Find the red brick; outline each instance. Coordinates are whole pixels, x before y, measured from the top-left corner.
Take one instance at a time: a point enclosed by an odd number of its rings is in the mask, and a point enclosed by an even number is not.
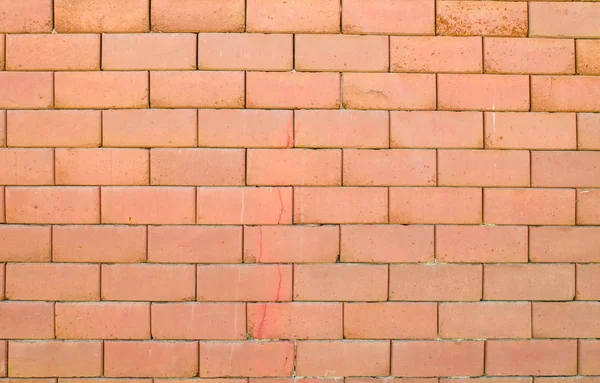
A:
[[[475,303],[440,303],[439,308],[439,325],[441,338],[460,339],[527,338],[531,338],[531,303],[525,302],[496,303],[492,302],[479,302]]]
[[[55,308],[56,312],[56,339],[150,339],[150,303],[121,303],[99,302],[96,303],[57,303]]]
[[[297,343],[296,362],[296,371],[298,375],[311,376],[388,376],[390,371],[390,341],[354,341],[344,340],[342,341],[302,341]]]
[[[587,38],[596,37],[600,37],[600,25],[594,21],[600,17],[600,10],[595,3],[557,3],[535,2],[530,4],[529,11],[530,25],[529,32],[530,36],[557,37],[582,37]]]
[[[294,368],[294,343],[285,341],[269,343],[246,341],[238,342],[200,342],[199,376],[204,378],[221,377],[251,377],[292,376]]]
[[[192,377],[198,374],[198,342],[170,342],[148,341],[132,341],[128,342],[118,341],[104,342],[104,376],[111,377]]]
[[[556,375],[575,375],[577,371],[577,340],[531,340],[499,341],[493,340],[486,342],[486,375],[496,375],[500,376],[515,375],[551,376]]]
[[[600,356],[600,341],[594,340],[579,340],[579,373],[582,375],[600,375],[600,366],[598,363]],[[595,377],[596,378],[587,378],[584,383],[593,383],[599,378]],[[578,379],[583,382],[585,378]]]
[[[7,109],[40,109],[51,108],[53,105],[54,94],[53,87],[53,74],[49,72],[41,72],[37,73],[29,72],[0,72],[0,108]]]
[[[148,226],[148,261],[159,263],[240,263],[242,259],[242,228],[230,226],[211,227],[207,226]]]
[[[596,264],[582,265],[576,265],[576,300],[600,300],[600,265]]]
[[[528,8],[526,2],[466,1],[439,1],[436,7],[436,33],[440,35],[449,35],[466,36],[473,35],[496,36],[527,36],[528,28]]]
[[[0,305],[0,337],[7,339],[43,339],[54,338],[54,304],[49,302],[2,302]]]
[[[152,338],[157,339],[182,339],[186,340],[207,339],[246,339],[246,312],[245,303],[178,303],[160,304],[152,303]]]
[[[98,71],[94,72],[55,72],[55,107],[65,109],[71,108],[76,109],[88,108],[93,109],[145,108],[148,108],[148,74],[144,72],[115,72]]]
[[[600,150],[600,114],[582,113],[577,115],[577,128],[578,150]]]
[[[304,0],[298,3],[281,0],[248,0],[246,7],[246,32],[259,32],[316,33],[339,33],[340,29],[340,3],[336,0]]]
[[[535,111],[566,112],[572,111],[591,112],[600,112],[600,77],[590,76],[532,76],[531,81],[531,110]]]
[[[392,365],[391,374],[398,376],[418,377],[439,376],[478,376],[483,374],[484,368],[484,342],[470,341],[455,342],[427,341],[394,341],[392,345]]]
[[[195,296],[195,267],[191,265],[162,265],[140,264],[121,264],[109,265],[103,264],[102,269],[102,300],[152,301],[182,301],[193,300]]]
[[[119,224],[195,224],[195,189],[191,187],[103,187],[102,192],[102,223]]]
[[[53,4],[52,0],[7,0],[3,2],[3,10],[0,16],[0,31],[10,33],[36,33],[51,32],[53,28],[52,14],[53,12]]]
[[[6,35],[6,70],[100,70],[100,35],[90,34],[72,34],[68,35],[50,34],[36,34],[32,35]]]
[[[576,40],[577,66],[577,73],[580,74],[596,75],[600,74],[600,40]]]
[[[364,0],[345,0],[343,4],[342,29],[343,33],[368,34],[427,34],[431,35],[435,33],[435,6],[433,1],[427,0],[407,0],[403,1],[387,0],[374,1]]]
[[[152,383],[152,379],[141,379],[127,378],[123,379],[109,378],[60,378],[60,383]],[[55,381],[50,382],[30,382],[33,383],[51,383]],[[17,381],[13,383],[18,383]]]
[[[157,32],[240,32],[244,30],[245,19],[244,0],[221,0],[217,2],[209,0],[168,0],[153,0],[151,3],[151,17],[152,31]]]
[[[340,261],[347,262],[388,263],[411,262],[429,262],[434,260],[434,226],[420,226],[414,225],[410,226],[398,225],[342,225],[341,230],[341,236]]]
[[[244,262],[249,263],[332,263],[337,260],[339,253],[339,228],[335,226],[245,226],[244,231]]]
[[[294,377],[290,378],[249,378],[250,383],[343,383],[344,379],[343,377],[324,378],[320,377],[316,378],[305,378]],[[235,381],[231,383],[236,383]]]
[[[533,324],[532,329],[534,338],[598,338],[600,333],[600,323],[592,318],[597,318],[600,313],[600,303],[596,302],[547,302],[545,303],[533,303]]]
[[[550,74],[575,74],[575,46],[573,40],[561,39],[521,38],[485,38],[484,69],[485,73]]]
[[[582,225],[587,225],[600,224],[600,189],[581,189],[577,191],[577,224]]]
[[[54,182],[54,151],[51,149],[0,149],[0,163],[4,164],[0,170],[0,184],[7,185],[52,185]]]
[[[443,262],[476,263],[528,262],[528,228],[524,226],[483,226],[445,225],[436,227],[436,260]]]
[[[355,377],[353,378],[346,378],[346,382],[351,383],[385,383],[383,382],[392,383],[437,383],[439,379],[435,378],[403,378],[399,377],[395,378],[391,377],[386,377],[374,378],[376,377],[364,378]]]
[[[532,164],[532,186],[549,187],[600,187],[600,152],[576,152],[570,151],[558,152],[541,151],[539,152],[532,152],[531,156]]]
[[[272,224],[292,224],[292,188],[272,187],[255,188],[251,187],[233,187],[229,188],[206,187],[197,189],[197,224],[244,224],[249,225]]]
[[[197,265],[197,301],[204,301],[290,301],[292,297],[292,265]]]
[[[54,0],[54,15],[55,29],[59,32],[65,32],[69,33],[78,32],[107,32],[111,33],[118,32],[147,32],[149,23],[149,0],[130,0],[125,2],[118,0],[86,0],[82,1],[62,0]]]
[[[251,338],[258,339],[342,339],[343,335],[342,322],[343,317],[342,310],[342,303],[248,303],[248,333]]]
[[[388,287],[388,265],[331,264],[324,265],[296,264],[294,268],[294,300],[309,301],[383,301],[387,299]]]
[[[481,299],[482,293],[482,265],[459,265],[429,264],[427,265],[390,265],[390,283],[389,300],[416,301],[477,301]]]
[[[0,262],[49,262],[51,255],[51,230],[49,226],[17,225],[0,225],[0,232]]]
[[[575,294],[575,267],[571,264],[524,264],[520,265],[485,265],[483,297],[486,300],[572,300]]]

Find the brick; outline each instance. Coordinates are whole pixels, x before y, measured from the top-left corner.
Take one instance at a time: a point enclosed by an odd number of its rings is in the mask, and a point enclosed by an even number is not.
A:
[[[589,377],[583,376],[570,376],[568,377],[536,377],[536,380],[541,383],[578,383],[576,382],[585,383],[595,383],[599,378],[590,376]]]
[[[0,376],[4,377],[7,375],[8,355],[8,342],[6,341],[0,341]]]
[[[52,14],[53,10],[52,0],[8,0],[3,3],[3,11],[0,17],[0,32],[15,33],[36,33],[51,32],[53,28]]]
[[[153,381],[150,379],[141,379],[127,378],[123,379],[111,378],[61,378],[59,383],[150,383]],[[40,383],[52,383],[50,382],[37,382]]]
[[[556,151],[552,152],[548,151],[541,151],[539,152],[532,152],[531,156],[532,166],[532,186],[547,187],[600,187],[600,152],[588,152]]]
[[[482,375],[484,367],[484,342],[470,341],[457,342],[423,341],[394,341],[392,345],[392,365],[391,374],[398,376],[416,377],[439,376],[457,376]]]
[[[595,3],[556,3],[534,2],[529,9],[530,26],[529,31],[530,36],[555,37],[582,37],[587,38],[600,37],[600,25],[594,22],[600,15],[600,8]]]
[[[102,70],[175,70],[196,69],[196,36],[192,34],[181,34],[173,33],[163,34],[158,33],[154,34],[103,34],[102,49]]]
[[[600,316],[600,303],[596,302],[546,302],[544,303],[533,303],[532,328],[534,338],[597,338],[600,333],[600,323],[591,319]]]
[[[437,150],[438,176],[438,185],[443,186],[530,186],[530,151],[521,150]]]
[[[391,72],[436,72],[459,73],[482,73],[482,37],[420,36],[390,36]]]
[[[54,304],[49,302],[0,302],[0,337],[7,339],[43,339],[54,338]]]
[[[577,128],[578,150],[600,150],[600,114],[582,113],[577,115]]]
[[[198,374],[198,342],[170,342],[148,341],[110,341],[104,343],[104,376],[111,377],[192,377]]]
[[[343,383],[344,378],[340,377],[324,378],[319,377],[317,378],[305,378],[295,377],[297,378],[291,377],[293,378],[249,378],[250,383],[320,383]]]
[[[314,224],[337,223],[388,223],[388,193],[387,188],[379,187],[372,187],[366,188],[360,187],[316,187],[310,188],[294,188],[294,223],[310,223]]]
[[[600,342],[592,340],[579,340],[579,373],[582,375],[598,375],[600,372],[600,368],[597,362],[600,355]],[[585,380],[598,379],[597,378],[589,378]]]
[[[100,70],[100,48],[101,36],[96,34],[71,34],[67,35],[51,34],[40,34],[26,35],[6,35],[6,70]]]
[[[528,11],[527,4],[523,2],[461,1],[440,1],[436,8],[436,34],[441,35],[470,36],[471,35],[525,37],[528,32]]]
[[[121,32],[148,32],[149,18],[149,0],[137,0],[124,2],[117,0],[86,0],[82,1],[60,0],[54,0],[54,15],[55,29],[59,32],[73,33],[74,32],[93,32],[97,33],[104,32],[110,33]]]
[[[436,260],[443,262],[472,263],[495,263],[518,262],[528,262],[528,228],[524,226],[481,226],[447,225],[436,227]]]
[[[99,302],[96,303],[57,303],[55,308],[56,312],[56,339],[150,339],[150,303],[121,303]]]
[[[390,283],[389,300],[410,301],[477,301],[481,299],[482,293],[482,265],[459,265],[429,264],[427,265],[390,265]],[[431,281],[435,281],[434,285]]]
[[[581,189],[577,191],[577,195],[576,199],[577,203],[577,224],[582,225],[589,225],[600,224],[600,189]]]
[[[500,111],[526,111],[530,109],[529,88],[529,76],[521,75],[464,74],[439,74],[438,79],[438,110],[477,110]]]
[[[151,90],[150,95],[150,104],[152,108],[240,108],[244,106],[244,73],[240,72],[182,71],[152,71],[150,75]]]
[[[99,147],[101,142],[101,111],[81,110],[42,110],[30,111],[20,110],[18,111],[8,111],[7,116],[7,145],[18,147]]]
[[[49,226],[17,225],[0,225],[0,232],[0,262],[49,262],[51,251],[51,230]]]
[[[342,318],[342,303],[248,303],[248,333],[251,338],[258,339],[342,339],[343,335]]]
[[[340,3],[336,0],[306,0],[297,3],[281,0],[248,0],[246,7],[246,32],[266,32],[270,33],[274,32],[295,33],[339,33],[340,29]]]
[[[191,265],[163,265],[141,264],[121,264],[109,265],[103,264],[102,269],[102,300],[150,301],[182,301],[193,300],[195,296],[195,268]]]
[[[22,149],[2,148],[0,151],[0,161],[3,165],[0,171],[0,184],[7,185],[52,185],[54,182],[54,153],[52,149]]]
[[[249,110],[245,109],[235,110],[213,110],[199,109],[198,114],[198,144],[202,147],[237,147],[241,148],[280,147],[290,147],[294,145],[293,130],[293,112],[285,110]]]
[[[4,300],[5,296],[4,285],[5,287],[5,264],[0,264],[0,301],[3,300]]]
[[[32,341],[10,341],[8,346],[10,357],[8,368],[12,377],[19,378],[46,377],[50,376],[59,377],[77,377],[98,376],[102,374],[102,341],[91,342],[87,341],[70,342],[60,341],[46,341],[42,342]]]
[[[341,110],[299,110],[294,112],[294,146],[299,147],[324,148],[328,147],[351,148],[385,148],[389,146],[389,114],[385,111],[363,111]]]
[[[293,69],[293,36],[284,34],[206,33],[199,33],[198,38],[198,68],[206,70],[216,69],[221,70],[254,70],[287,71]]]
[[[342,341],[304,341],[298,342],[296,356],[296,371],[298,375],[311,376],[388,376],[390,371],[390,341],[356,341],[344,340]]]
[[[339,245],[340,235],[338,226],[245,226],[244,231],[244,262],[249,263],[335,263],[339,255]]]
[[[163,263],[240,263],[242,259],[242,227],[220,226],[216,227],[204,226],[148,226],[148,262]]]
[[[571,225],[575,223],[575,195],[574,190],[566,189],[520,189],[494,188],[484,190],[484,223],[489,224],[516,224],[539,225]]]
[[[596,75],[600,74],[600,40],[576,40],[577,66],[577,73],[585,75]]]
[[[584,265],[578,264],[576,267],[576,300],[600,300],[600,277],[600,265],[594,264]]]
[[[195,189],[191,187],[104,187],[102,191],[102,223],[119,224],[195,224]]]
[[[525,264],[521,265],[485,265],[483,296],[484,300],[572,300],[575,294],[575,267],[571,264]]]
[[[432,187],[408,188],[390,188],[389,203],[391,223],[412,224],[480,224],[482,217],[481,188],[464,188]]]
[[[204,378],[221,377],[275,377],[291,376],[294,368],[294,343],[285,341],[273,342],[264,342],[241,341],[237,342],[200,342],[199,376]]]
[[[176,0],[175,4],[172,0],[153,0],[151,3],[151,23],[153,32],[239,32],[244,31],[245,17],[244,0],[220,0],[218,3],[211,0]]]
[[[294,300],[307,301],[383,301],[387,299],[388,285],[388,265],[327,264],[323,265],[295,264],[294,269]]]
[[[340,262],[349,262],[384,263],[415,262],[432,262],[434,257],[434,226],[422,226],[414,225],[410,226],[398,225],[342,225],[341,230]]]
[[[0,72],[0,108],[7,109],[44,109],[53,107],[54,92],[53,89],[53,75],[49,72],[40,72],[36,73],[30,72]]]
[[[485,147],[493,149],[537,149],[541,150],[556,149],[576,149],[576,123],[575,114],[567,113],[543,113],[529,112],[525,113],[513,112],[484,112]]]
[[[197,301],[234,301],[238,302],[251,301],[291,301],[292,295],[292,265],[197,265]]]
[[[147,110],[103,110],[103,137],[102,144],[106,147],[182,147],[197,146],[197,123],[195,110],[157,109]]]
[[[533,383],[533,377],[491,377],[487,376],[485,377],[475,378],[471,377],[465,378],[439,378],[440,383]],[[537,376],[535,380],[546,379],[548,378],[537,378]],[[544,382],[547,383],[553,383],[551,382]]]
[[[344,338],[349,339],[433,339],[437,337],[437,305],[433,303],[344,303]]]
[[[439,307],[439,319],[440,337],[448,339],[474,339],[515,338],[531,338],[531,302],[478,302],[476,303],[441,303]]]
[[[246,107],[251,108],[261,108],[265,109],[282,108],[293,109],[338,108],[340,104],[340,75],[336,73],[311,73],[289,72],[285,73],[267,72],[247,72],[246,77]]]
[[[386,0],[374,2],[367,0],[345,0],[343,5],[342,22],[342,32],[357,34],[398,34],[402,35],[419,34],[426,34],[433,35],[435,31],[435,9],[434,2],[429,0],[406,0],[402,1]]]
[[[390,136],[390,145],[394,148],[483,148],[483,122],[482,113],[478,112],[425,111],[393,111],[391,115]]]
[[[536,376],[573,375],[577,374],[577,341],[573,340],[525,340],[505,341],[494,340],[486,342],[486,375],[504,376],[509,375],[531,375]]]
[[[6,58],[5,45],[5,36],[4,34],[0,34],[0,70],[5,70],[5,62]]]
[[[535,111],[566,112],[572,111],[583,112],[600,112],[600,77],[590,76],[532,76],[531,81],[531,110]]]
[[[197,189],[197,224],[242,224],[249,225],[272,224],[292,224],[292,188],[270,187],[255,188],[251,187],[233,187],[229,188],[206,187]]]
[[[7,110],[0,111],[0,147],[6,147],[7,145],[7,112]],[[2,64],[0,61],[0,65]]]
[[[436,86],[435,75],[431,74],[377,73],[343,73],[342,95],[343,107],[349,109],[358,109],[427,110],[436,109]]]
[[[485,38],[484,69],[485,73],[548,74],[575,74],[575,46],[573,40],[561,39],[529,38]]]
[[[55,72],[55,107],[63,109],[109,109],[132,108],[148,108],[148,94],[149,88],[147,72],[119,72],[97,71],[95,72]]]
[[[6,222],[5,217],[5,198],[6,200],[5,193],[5,189],[4,187],[0,187],[0,223],[4,223]]]

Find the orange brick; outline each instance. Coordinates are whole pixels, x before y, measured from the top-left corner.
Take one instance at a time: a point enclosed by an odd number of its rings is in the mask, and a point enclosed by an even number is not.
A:
[[[324,378],[320,377],[316,378],[301,378],[295,377],[297,378],[249,378],[250,383],[342,383],[345,379],[341,377],[333,378]],[[236,383],[235,381],[231,383]]]
[[[482,219],[482,194],[480,188],[446,188],[440,187],[398,188],[390,188],[389,202],[390,218],[390,223],[415,224],[480,224]]]
[[[360,148],[385,148],[389,146],[389,114],[385,111],[362,111],[340,110],[299,110],[294,112],[294,146],[299,147],[308,147],[315,148],[330,147],[349,148],[353,147]]]
[[[339,228],[335,226],[245,226],[244,231],[244,262],[249,263],[332,263],[337,260],[339,253]]]
[[[102,374],[102,352],[103,346],[101,341],[90,342],[86,341],[71,342],[59,341],[11,341],[8,345],[8,350],[10,357],[8,368],[12,377],[19,378],[46,377],[50,376],[59,377],[77,377],[98,376]]]
[[[569,3],[533,2],[529,8],[530,27],[529,32],[530,36],[557,37],[582,37],[587,38],[596,37],[600,37],[600,25],[594,21],[600,16],[600,10],[595,3]]]
[[[470,341],[456,342],[424,341],[394,341],[392,345],[392,363],[391,374],[398,376],[418,377],[437,376],[457,376],[482,375],[484,367],[484,342]]]
[[[532,152],[531,156],[532,164],[532,186],[547,187],[600,187],[600,152],[576,152],[570,151],[558,152],[541,151],[539,152]]]
[[[579,340],[579,373],[583,375],[596,375],[600,374],[600,367],[597,362],[600,357],[600,342],[596,340]],[[597,377],[593,378],[590,377],[585,380],[590,383],[594,383],[594,380],[597,380]],[[584,379],[586,378],[580,378],[580,379]]]
[[[51,230],[49,226],[17,225],[0,225],[0,232],[0,262],[49,262],[51,251]]]
[[[438,108],[442,110],[479,110],[502,111],[528,111],[530,106],[529,95],[529,76],[521,75],[460,74],[439,74],[438,79]],[[508,3],[512,5],[521,3]]]
[[[587,225],[600,224],[600,189],[581,189],[577,191],[577,224],[582,225]]]
[[[173,70],[196,69],[196,36],[192,34],[179,34],[173,33],[163,34],[158,33],[154,34],[104,34],[102,44],[102,70],[109,70]]]
[[[197,189],[197,224],[244,224],[249,225],[272,224],[292,224],[292,188],[264,187],[260,188],[248,187],[233,187],[229,188],[206,187]]]
[[[0,147],[3,147],[7,146],[7,112],[7,110],[0,111]]]
[[[246,77],[246,107],[251,108],[284,108],[293,109],[338,108],[340,103],[340,75],[336,73],[311,73],[289,72],[284,73],[254,72],[247,72]]]
[[[345,0],[343,4],[342,21],[342,33],[367,34],[426,34],[433,35],[435,31],[435,6],[433,1],[427,0],[406,0],[402,1],[388,0],[382,0],[375,2],[367,0]]]
[[[121,303],[99,302],[96,303],[57,303],[55,308],[56,312],[56,339],[150,339],[150,303]]]
[[[196,376],[198,372],[198,342],[170,342],[148,341],[110,341],[104,343],[104,376],[111,377],[189,377]]]
[[[414,36],[413,36],[392,36],[390,40],[391,72],[431,72],[482,73],[482,41],[481,37]]]
[[[100,35],[90,34],[72,34],[68,35],[50,34],[40,34],[26,35],[6,35],[6,70],[100,70]]]
[[[600,313],[600,303],[596,302],[546,302],[544,303],[533,303],[533,324],[532,329],[534,338],[598,338],[600,331],[600,323],[590,318],[597,318]]]
[[[51,32],[53,28],[52,14],[53,12],[53,4],[52,0],[7,0],[3,2],[3,9],[0,15],[0,31],[10,33],[36,33]]]
[[[248,0],[246,7],[246,32],[256,32],[313,33],[339,33],[340,29],[340,3],[336,0],[306,0],[297,3],[281,0]]]
[[[366,378],[352,377],[345,380],[349,383],[382,383],[386,382],[391,383],[437,383],[439,379],[435,378],[400,378],[386,377],[374,378],[376,377]]]
[[[342,339],[342,303],[248,303],[248,335],[255,339]]]
[[[104,187],[102,191],[101,201],[102,207],[102,223],[121,224],[195,224],[195,189],[191,187]]]
[[[556,74],[575,74],[575,46],[573,40],[561,39],[526,38],[486,38],[484,42],[485,46],[484,55],[484,72],[489,73],[507,73]]]
[[[5,61],[6,57],[5,50],[5,36],[4,34],[0,34],[0,70],[5,70]]]
[[[429,264],[427,265],[390,265],[390,283],[389,300],[414,301],[477,301],[481,299],[482,293],[482,265],[457,265]]]
[[[307,301],[383,301],[387,299],[388,285],[388,265],[330,264],[325,265],[309,264],[295,264],[294,269],[294,300]]]
[[[4,377],[7,375],[8,355],[8,346],[7,348],[8,342],[6,341],[0,341],[0,377]],[[54,382],[54,380],[51,381]]]
[[[577,73],[580,74],[596,75],[600,74],[600,40],[576,40],[577,66]]]
[[[494,188],[484,190],[484,222],[488,224],[516,224],[539,225],[571,225],[575,223],[575,195],[574,190],[566,189],[522,189]]]
[[[438,1],[436,8],[436,33],[440,35],[449,35],[466,36],[473,35],[496,36],[527,36],[528,28],[528,10],[526,2],[466,1]]]
[[[528,262],[528,228],[524,226],[483,226],[445,225],[436,227],[436,260],[443,262],[476,263]]]
[[[536,111],[543,111],[558,112],[563,111],[600,112],[600,77],[592,76],[532,76],[531,81],[531,110]]]
[[[246,339],[246,310],[245,303],[176,303],[160,304],[152,303],[152,339],[182,339],[186,340],[207,339]]]
[[[312,223],[316,224],[333,223],[388,223],[388,189],[381,187],[308,187],[306,188],[294,188],[294,223]]]
[[[152,383],[152,379],[139,379],[127,378],[123,379],[107,378],[60,378],[60,383]],[[39,383],[53,383],[51,382],[36,382]],[[18,383],[17,381],[13,383]],[[31,383],[36,383],[35,381]]]
[[[149,0],[132,0],[123,2],[118,0],[86,0],[82,1],[60,0],[54,0],[54,15],[55,29],[59,32],[65,32],[69,33],[78,32],[107,32],[111,33],[118,32],[148,32],[149,18]]]
[[[5,217],[5,198],[6,200],[5,193],[5,189],[4,187],[0,187],[0,223],[4,223],[6,222]]]
[[[292,376],[294,368],[294,343],[285,341],[275,342],[264,342],[241,341],[237,342],[200,342],[199,376],[204,378],[221,377],[271,377]]]
[[[0,337],[7,339],[43,339],[54,338],[54,304],[49,302],[0,302]]]
[[[292,296],[292,265],[197,265],[197,301],[204,301],[290,301]]]
[[[0,264],[0,301],[5,299],[5,295],[4,287],[5,285],[5,264]],[[0,345],[0,350],[2,347],[2,345]],[[0,364],[3,363],[5,362],[0,362]],[[2,359],[1,356],[0,359]],[[2,370],[1,367],[0,370]],[[0,353],[1,355],[1,350]]]
[[[482,113],[478,112],[423,111],[413,111],[407,112],[396,111],[391,112],[390,143],[392,148],[483,148],[483,122]]]
[[[439,381],[441,383],[533,383],[533,377],[496,377],[484,376],[486,377],[475,378],[471,377],[465,378],[440,378]],[[547,378],[539,378],[535,377],[538,382],[542,379],[549,379]],[[553,383],[547,381],[545,383]],[[561,383],[567,383],[566,381]]]
[[[163,265],[141,264],[121,264],[109,265],[103,264],[102,269],[102,300],[152,301],[182,301],[193,300],[195,296],[195,267],[191,265]]]
[[[244,30],[245,18],[244,0],[223,0],[216,2],[209,0],[176,0],[176,5],[170,0],[153,0],[151,3],[151,15],[152,31],[157,32],[240,32]]]
[[[344,303],[344,338],[349,339],[433,339],[437,337],[437,303]]]
[[[7,109],[38,109],[51,108],[53,105],[53,74],[49,72],[41,72],[37,73],[27,72],[0,72],[0,108]]]
[[[148,262],[165,263],[240,263],[242,259],[242,228],[230,226],[211,227],[207,226],[148,226]]]
[[[497,113],[493,112],[485,112],[484,116],[485,136],[485,147],[496,149],[576,149],[576,123],[575,114],[569,113],[542,113],[528,112],[524,113],[514,112]]]
[[[298,375],[311,376],[372,376],[388,376],[390,371],[390,341],[354,341],[344,340],[342,341],[302,341],[297,343],[296,362],[296,371]]]
[[[576,300],[600,300],[600,277],[600,265],[596,264],[582,265],[576,265]]]
[[[484,265],[484,283],[483,296],[485,300],[572,300],[575,294],[575,267],[571,264],[524,264],[520,265]]]
[[[406,109],[421,110],[431,110],[436,108],[436,86],[435,75],[429,74],[372,73],[347,73],[343,74],[342,94],[343,106],[348,109],[385,109],[402,110]]]
[[[0,149],[0,161],[3,165],[0,169],[0,184],[7,185],[52,185],[54,182],[54,151],[51,149]]]
[[[577,115],[577,128],[578,150],[600,150],[600,114],[582,113]]]
[[[99,300],[100,294],[100,266],[91,264],[58,264],[46,263],[44,264],[7,264],[6,269],[6,298],[14,300],[43,300],[50,301],[54,300],[71,301],[90,301]]]
[[[527,338],[531,338],[531,303],[525,302],[496,303],[492,302],[479,302],[475,303],[441,303],[439,307],[439,325],[441,338],[459,339]]]
[[[55,103],[57,108],[94,109],[148,108],[148,92],[149,88],[147,72],[111,72],[98,71],[94,72],[55,72]]]
[[[577,371],[577,340],[525,340],[505,341],[493,340],[486,342],[486,375],[504,376],[509,375],[531,375],[536,376],[543,375],[547,376],[560,375],[575,375]]]
[[[569,377],[536,377],[535,379],[540,383],[597,383],[598,377],[588,376],[590,377],[582,376],[571,376]],[[583,344],[584,340],[579,343]],[[497,379],[503,379],[502,377]],[[512,379],[510,378],[504,378],[507,379]],[[595,359],[594,362],[595,364]]]

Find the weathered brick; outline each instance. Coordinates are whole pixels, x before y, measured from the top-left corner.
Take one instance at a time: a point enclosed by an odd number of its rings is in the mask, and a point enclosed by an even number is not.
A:
[[[436,33],[442,35],[468,36],[473,35],[496,36],[509,36],[513,37],[526,36],[528,31],[528,13],[527,2],[481,1],[438,1],[436,8]]]
[[[3,2],[3,10],[0,16],[0,32],[15,33],[48,33],[52,31],[53,27],[53,4],[52,0],[7,0]]]
[[[484,53],[484,72],[489,73],[541,74],[575,74],[575,46],[573,40],[561,39],[521,38],[486,38],[484,42],[485,46]]]
[[[240,32],[244,30],[245,19],[244,0],[220,0],[217,2],[210,0],[168,0],[153,0],[151,3],[151,23],[153,32]]]
[[[118,32],[148,32],[149,20],[149,0],[130,0],[125,2],[118,0],[85,0],[81,1],[63,0],[53,0],[55,29],[59,32],[63,33],[84,32],[94,32],[98,33],[105,32],[111,33]]]

